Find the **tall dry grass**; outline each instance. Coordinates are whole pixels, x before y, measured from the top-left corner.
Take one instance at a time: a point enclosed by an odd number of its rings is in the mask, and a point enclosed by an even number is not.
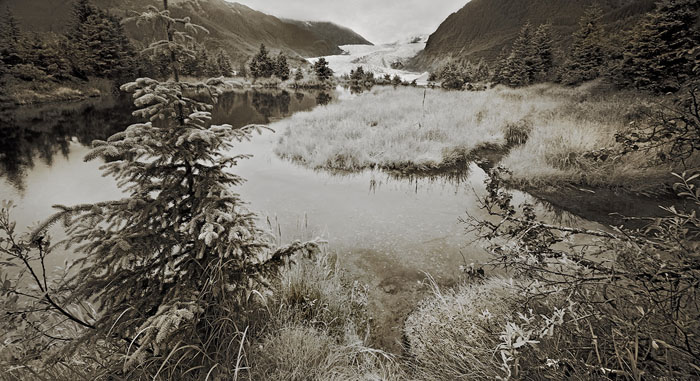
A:
[[[475,149],[486,147],[511,151],[502,160],[503,165],[513,171],[513,181],[532,184],[570,182],[594,185],[618,185],[648,182],[649,177],[664,177],[669,168],[650,168],[648,154],[631,154],[621,157],[610,155],[590,155],[595,151],[606,150],[614,151],[619,147],[614,135],[629,128],[631,123],[644,123],[644,111],[649,109],[651,101],[640,95],[602,90],[600,84],[588,83],[576,88],[545,84],[517,89],[498,87],[479,92],[451,92],[411,88],[378,88],[349,100],[297,114],[275,126],[283,133],[275,150],[278,155],[300,162],[312,168],[355,170],[371,167],[390,169],[433,169],[450,166],[461,160],[471,159]]]
[[[282,122],[277,128],[284,131],[276,150],[279,155],[302,162],[310,167],[354,170],[371,167],[394,168],[433,168],[441,166],[444,160],[457,152],[469,152],[482,143],[502,144],[504,140],[501,127],[511,122],[516,122],[532,111],[527,108],[511,108],[508,113],[490,112],[486,104],[491,101],[482,93],[444,93],[440,91],[409,88],[376,88],[370,92],[347,101],[318,108],[310,112],[300,113]]]
[[[482,282],[462,284],[453,289],[442,291],[433,283],[433,294],[424,300],[406,320],[404,329],[409,357],[408,366],[416,380],[493,380],[502,375],[499,366],[500,359],[496,351],[499,341],[499,334],[505,324],[517,310],[518,302],[518,290],[508,279],[492,278]]]
[[[264,333],[251,347],[248,356],[250,366],[248,379],[255,380],[322,381],[331,380],[404,380],[403,373],[394,358],[385,352],[372,348],[367,343],[368,333],[367,297],[366,290],[357,283],[347,283],[332,257],[325,255],[313,260],[303,260],[291,266],[282,275],[275,287],[274,295],[268,304],[268,326]]]

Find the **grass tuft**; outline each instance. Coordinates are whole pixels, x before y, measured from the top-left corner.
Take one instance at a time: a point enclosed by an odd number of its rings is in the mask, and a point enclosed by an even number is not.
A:
[[[465,283],[453,289],[443,292],[434,284],[431,296],[423,301],[407,319],[404,330],[409,353],[411,357],[409,363],[415,377],[422,380],[495,379],[501,374],[495,352],[498,342],[499,333],[517,307],[518,295],[517,289],[508,280],[493,278],[480,283]]]

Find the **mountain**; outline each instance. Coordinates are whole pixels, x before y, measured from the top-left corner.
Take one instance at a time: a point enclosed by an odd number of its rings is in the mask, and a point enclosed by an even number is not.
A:
[[[169,0],[171,13],[176,17],[190,16],[193,22],[203,26],[211,33],[202,39],[209,49],[223,48],[235,61],[242,62],[255,53],[262,42],[272,51],[283,51],[292,58],[323,56],[342,53],[338,45],[353,44],[370,44],[366,39],[351,30],[328,22],[305,22],[281,19],[252,9],[239,3],[232,3],[222,0]],[[70,25],[73,0],[0,0],[0,10],[9,5],[24,31],[63,33]],[[92,0],[92,3],[118,16],[126,16],[131,11],[142,11],[149,5],[163,6],[161,0]],[[129,27],[127,31],[135,40],[148,41],[154,37],[151,28],[141,28]]]
[[[348,28],[340,26],[330,22],[308,21],[300,21],[296,20],[282,19],[282,21],[308,31],[318,36],[322,39],[335,46],[350,45],[373,45],[373,44],[360,35]]]
[[[411,67],[423,69],[435,68],[449,56],[469,59],[473,61],[483,58],[489,62],[494,61],[504,47],[509,47],[523,25],[529,21],[534,26],[546,23],[551,23],[556,47],[564,51],[570,46],[572,33],[577,29],[579,19],[587,7],[596,4],[604,11],[603,20],[609,30],[613,31],[628,28],[643,14],[653,9],[655,0],[471,0],[460,10],[450,15],[429,38],[425,50],[417,55],[411,62]]]

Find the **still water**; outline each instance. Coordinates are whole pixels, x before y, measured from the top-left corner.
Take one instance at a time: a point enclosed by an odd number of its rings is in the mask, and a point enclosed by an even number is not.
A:
[[[486,260],[486,252],[466,234],[458,219],[466,215],[483,216],[474,194],[483,193],[485,173],[474,164],[458,176],[423,178],[402,177],[375,170],[341,175],[312,170],[279,158],[272,152],[278,138],[277,133],[268,132],[234,148],[237,153],[255,155],[242,163],[234,170],[248,180],[238,191],[260,217],[261,224],[270,228],[281,242],[319,237],[329,242],[328,249],[336,254],[350,278],[367,284],[370,292],[370,308],[376,322],[376,344],[388,349],[396,349],[402,320],[425,290],[422,282],[428,273],[443,283],[450,283],[459,277],[459,265]],[[88,145],[93,139],[103,139],[133,123],[128,98],[15,110],[6,114],[0,132],[0,199],[12,199],[18,206],[12,215],[21,227],[49,217],[55,204],[73,205],[121,198],[121,193],[111,178],[102,177],[97,161],[85,163],[82,159],[89,150]],[[228,93],[220,99],[213,113],[213,122],[241,126],[252,123],[267,123],[275,130],[275,121],[297,112],[305,112],[331,101],[335,102],[354,96],[344,91],[325,93],[254,92]],[[574,223],[590,224],[540,204],[541,213],[572,219]],[[50,265],[60,265],[71,253],[55,252]],[[531,200],[528,195],[516,193],[515,200]],[[53,237],[62,235],[60,231],[53,231]]]

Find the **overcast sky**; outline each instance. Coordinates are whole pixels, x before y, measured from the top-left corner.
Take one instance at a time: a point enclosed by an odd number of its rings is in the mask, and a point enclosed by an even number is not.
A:
[[[418,34],[431,34],[445,18],[465,5],[469,0],[235,0],[252,8],[279,17],[313,21],[330,21],[350,28],[375,44],[379,43],[392,42],[396,40]]]

